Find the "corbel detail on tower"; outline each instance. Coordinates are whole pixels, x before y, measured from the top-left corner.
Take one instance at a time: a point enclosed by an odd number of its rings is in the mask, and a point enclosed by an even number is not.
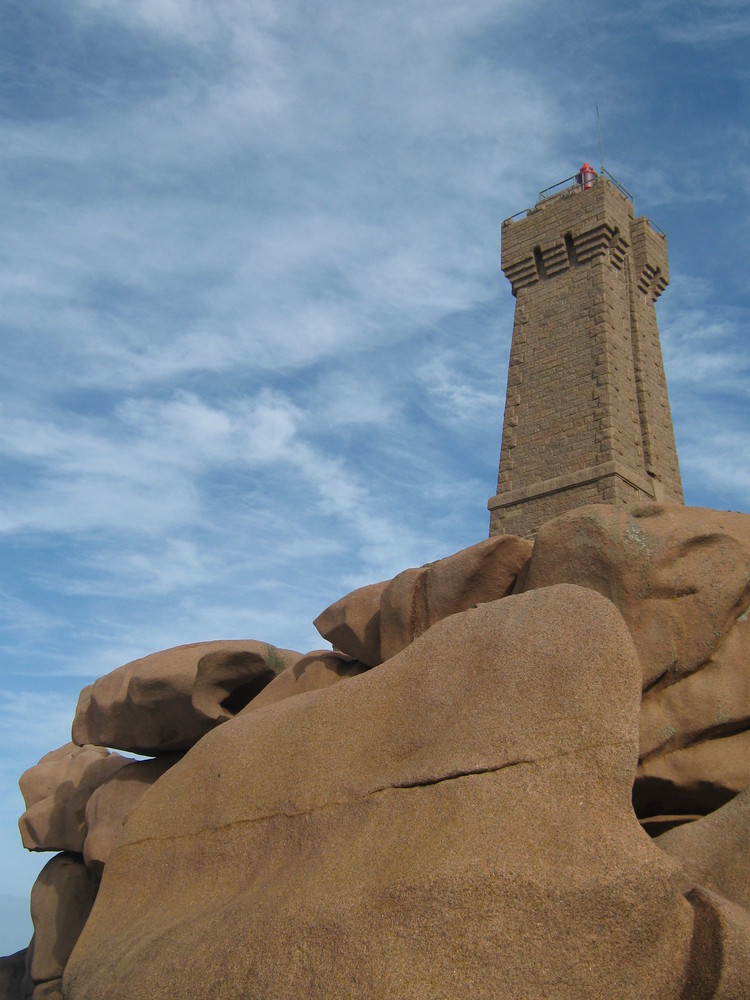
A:
[[[665,236],[655,231],[645,217],[639,217],[631,222],[631,232],[636,286],[640,292],[656,301],[669,283],[669,276]]]
[[[629,245],[617,227],[614,231],[609,247],[610,261],[617,270],[621,270],[625,262],[627,251]]]
[[[616,230],[606,222],[602,222],[597,225],[572,237],[578,262],[584,263],[598,256],[604,255],[610,248]]]
[[[570,265],[565,245],[564,243],[558,243],[550,247],[541,250],[544,266],[545,276],[549,278],[567,269]]]
[[[637,288],[646,295],[650,294],[653,301],[657,300],[667,286],[668,282],[661,273],[660,268],[655,268],[647,262],[637,274]]]
[[[535,259],[533,254],[516,261],[504,267],[504,273],[511,284],[513,296],[517,296],[519,290],[523,288],[536,284],[539,280],[539,276]]]

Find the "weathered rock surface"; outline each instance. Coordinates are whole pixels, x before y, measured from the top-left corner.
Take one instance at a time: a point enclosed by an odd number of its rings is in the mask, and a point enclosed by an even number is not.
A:
[[[707,816],[664,833],[655,840],[659,846],[682,864],[688,880],[723,896],[750,912],[750,788],[747,788],[724,806]]]
[[[689,813],[695,810],[705,813],[720,806],[750,783],[750,621],[746,613],[736,622],[717,649],[700,669],[670,685],[654,687],[644,694],[641,707],[640,728],[641,763],[638,769],[634,799],[639,815],[651,815],[655,809]]]
[[[340,650],[371,667],[382,662],[380,643],[380,604],[383,591],[391,581],[382,581],[358,589],[343,597],[330,606],[317,617],[313,623],[322,637],[332,643],[335,650]]]
[[[282,670],[300,658],[301,654],[252,640],[226,640],[188,644],[155,653],[119,667],[83,690],[80,696],[72,731],[73,741],[79,745],[90,743],[148,755],[187,750],[219,723],[234,715]]]
[[[85,866],[80,858],[66,852],[53,857],[42,870],[35,883],[31,895],[31,911],[34,933],[27,957],[27,977],[33,986],[33,998],[61,996],[61,979],[64,969],[94,903],[99,881]]]
[[[148,789],[172,766],[182,757],[177,754],[164,754],[155,759],[129,762],[95,790],[87,802],[85,814],[86,836],[83,846],[84,861],[89,868],[100,874],[127,817]]]
[[[621,612],[633,637],[643,672],[644,691],[658,682],[664,688],[708,664],[750,604],[750,516],[728,512],[653,503],[635,507],[594,505],[578,508],[545,524],[537,534],[527,574],[519,589],[526,591],[566,582],[592,588],[610,599]]]
[[[294,696],[311,691],[324,689],[342,680],[357,676],[370,668],[346,654],[328,650],[317,650],[307,654],[280,674],[270,683],[247,705],[243,712],[251,712]]]
[[[25,949],[14,954],[0,958],[0,1000],[23,1000],[23,983],[26,960],[26,951]]]
[[[63,1000],[62,985],[62,979],[60,978],[48,982],[39,984],[35,986],[29,1000]]]
[[[689,1000],[741,1000],[750,996],[750,914],[726,899],[700,886],[689,891],[686,898],[693,908],[695,921],[691,952],[691,967],[694,972],[688,979],[682,998]]]
[[[499,601],[445,619],[380,667],[343,683],[243,713],[201,740],[135,807],[105,867],[99,899],[65,971],[66,1000],[269,997],[351,1000],[525,998],[739,999],[748,995],[748,928],[743,911],[705,889],[688,902],[681,892],[681,869],[640,830],[629,797],[637,758],[637,724],[642,677],[629,634],[613,605],[590,591],[563,585]]]
[[[539,530],[528,570],[518,589],[527,591],[565,581],[592,588],[612,600],[624,616],[636,646],[643,673],[644,691],[640,723],[641,760],[634,791],[634,803],[639,817],[669,814],[704,814],[717,808],[750,783],[750,623],[747,612],[750,601],[750,518],[744,515],[670,505],[651,504],[627,509],[603,505],[583,507],[548,522]]]
[[[510,594],[522,569],[528,563],[532,549],[530,541],[509,535],[491,538],[416,570],[408,570],[394,578],[384,590],[381,602],[380,634],[381,654],[383,661],[398,653],[437,622],[455,613],[467,610],[476,604],[497,600]]]
[[[532,547],[529,541],[508,535],[494,537],[420,568],[408,569],[391,580],[354,591],[324,611],[314,622],[318,631],[338,649],[372,666],[389,659],[440,620],[478,604],[502,598],[511,592],[521,571],[528,562]]]
[[[645,760],[655,755],[687,747],[699,739],[720,737],[750,727],[750,617],[746,612],[728,632],[725,638],[701,668],[670,685],[653,688],[645,693],[642,701],[640,721],[640,755]]]
[[[702,740],[690,746],[642,761],[637,769],[633,795],[634,806],[638,815],[644,817],[660,814],[705,814],[723,805],[750,783],[750,731],[746,730],[731,736]]]
[[[38,764],[24,772],[19,783],[27,808],[18,821],[24,848],[35,851],[66,851],[82,853],[86,832],[85,814],[87,802],[96,788],[130,763],[129,759],[97,746],[80,746],[70,743],[45,755]]]

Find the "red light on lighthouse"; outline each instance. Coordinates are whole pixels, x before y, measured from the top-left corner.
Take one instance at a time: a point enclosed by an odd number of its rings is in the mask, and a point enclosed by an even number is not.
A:
[[[576,176],[577,182],[586,190],[590,189],[598,175],[593,169],[588,162],[585,162]]]

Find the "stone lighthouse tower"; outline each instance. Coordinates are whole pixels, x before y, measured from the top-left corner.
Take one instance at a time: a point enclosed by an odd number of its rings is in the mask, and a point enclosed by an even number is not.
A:
[[[587,503],[625,504],[652,501],[684,502],[654,304],[668,283],[666,237],[645,218],[635,218],[631,198],[609,175],[600,177],[586,164],[568,188],[544,197],[521,218],[507,219],[502,226],[502,269],[511,283],[516,304],[507,388],[497,494],[489,500],[490,534],[509,533],[531,537],[545,520]]]

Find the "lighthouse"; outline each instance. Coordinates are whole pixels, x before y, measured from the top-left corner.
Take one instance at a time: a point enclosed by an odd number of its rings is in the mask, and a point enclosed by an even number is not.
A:
[[[600,176],[586,162],[577,175],[543,193],[534,207],[502,223],[501,264],[516,300],[496,495],[489,500],[490,534],[510,533],[531,538],[542,523],[573,508],[590,503],[627,504],[654,501],[684,503],[654,303],[669,283],[666,236],[645,217],[635,218],[631,196],[604,170]]]

